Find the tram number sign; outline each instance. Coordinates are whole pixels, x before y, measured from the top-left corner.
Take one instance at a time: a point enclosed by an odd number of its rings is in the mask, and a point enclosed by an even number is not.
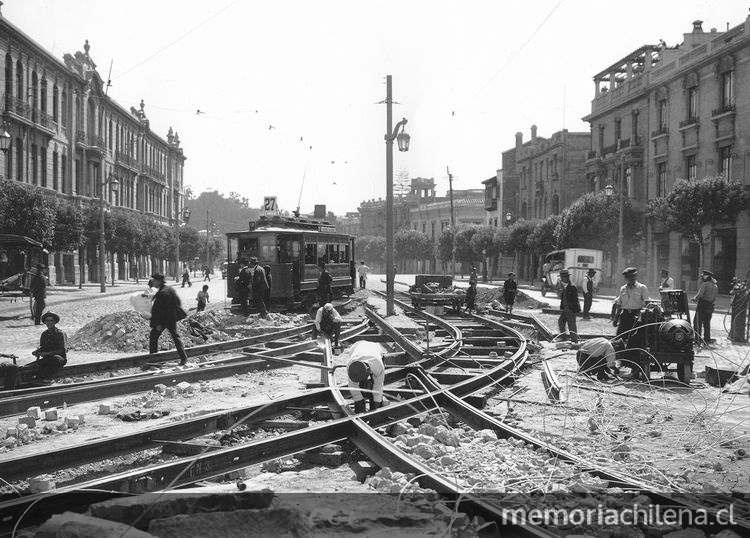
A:
[[[277,197],[275,196],[268,196],[264,197],[264,211],[277,211]]]

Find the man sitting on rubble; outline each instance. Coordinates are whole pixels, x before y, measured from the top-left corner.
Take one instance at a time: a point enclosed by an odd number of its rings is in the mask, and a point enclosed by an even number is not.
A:
[[[66,356],[67,350],[67,335],[55,325],[60,321],[60,317],[56,314],[51,312],[46,312],[40,320],[48,327],[42,334],[40,338],[40,346],[31,353],[38,358],[33,362],[25,366],[39,366],[39,378],[44,382],[50,382],[58,370],[65,366],[67,362]]]
[[[616,338],[611,341],[603,337],[598,337],[584,341],[578,349],[576,358],[579,368],[579,372],[585,375],[594,376],[600,381],[609,381],[616,378],[613,374],[616,369],[616,353],[625,349],[625,343],[622,339]]]
[[[335,309],[331,303],[327,303],[317,310],[314,322],[313,338],[317,338],[320,335],[329,339],[334,348],[340,347],[339,340],[340,336],[341,324],[342,319],[340,315]]]
[[[347,367],[347,372],[349,380],[349,388],[354,404],[354,413],[362,413],[366,411],[366,406],[363,391],[365,391],[370,402],[370,411],[380,408],[384,404],[383,389],[385,374],[385,368],[383,360],[383,349],[379,343],[362,340],[353,344],[350,348],[351,355]]]

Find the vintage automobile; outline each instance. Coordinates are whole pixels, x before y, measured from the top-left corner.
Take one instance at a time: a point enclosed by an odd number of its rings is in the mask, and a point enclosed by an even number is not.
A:
[[[541,292],[544,297],[551,290],[561,297],[562,289],[559,274],[561,269],[567,269],[570,274],[570,281],[582,291],[585,280],[585,276],[589,269],[593,269],[597,271],[593,278],[595,291],[601,281],[601,270],[603,262],[603,251],[594,249],[570,248],[550,252],[545,257],[541,286]]]

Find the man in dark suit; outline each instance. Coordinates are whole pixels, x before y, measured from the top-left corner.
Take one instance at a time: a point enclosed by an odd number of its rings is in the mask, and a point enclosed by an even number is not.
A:
[[[559,331],[562,337],[566,333],[565,328],[567,327],[570,339],[574,342],[578,342],[578,338],[576,322],[576,316],[581,310],[579,301],[577,288],[570,280],[570,275],[568,269],[561,269],[560,276],[562,287],[562,293],[560,307],[561,313],[558,320]]]
[[[181,301],[172,287],[165,285],[165,276],[160,273],[153,273],[150,285],[158,289],[153,299],[150,324],[151,328],[149,339],[149,350],[151,354],[158,352],[158,340],[164,329],[168,330],[175,344],[180,360],[180,365],[185,365],[187,361],[187,356],[176,328],[176,323],[185,316],[181,306]]]

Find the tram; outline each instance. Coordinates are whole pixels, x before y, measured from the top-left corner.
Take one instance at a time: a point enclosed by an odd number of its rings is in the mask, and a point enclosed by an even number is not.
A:
[[[336,227],[327,221],[277,216],[269,217],[261,216],[258,221],[250,222],[248,231],[227,232],[227,265],[226,270],[227,296],[232,298],[233,305],[239,302],[235,278],[239,273],[241,259],[257,258],[261,266],[269,265],[271,269],[271,305],[281,306],[287,310],[302,309],[308,312],[317,301],[317,289],[319,273],[318,262],[322,260],[333,279],[332,288],[334,299],[353,292],[355,275],[354,252],[354,236],[336,232]]]

